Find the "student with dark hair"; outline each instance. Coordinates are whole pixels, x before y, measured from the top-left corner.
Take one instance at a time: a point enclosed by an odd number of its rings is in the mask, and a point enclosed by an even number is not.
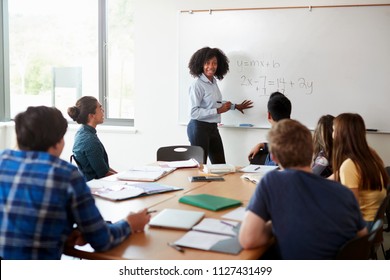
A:
[[[251,100],[245,100],[240,104],[233,104],[229,101],[223,101],[216,79],[222,80],[229,70],[229,61],[226,55],[218,48],[214,48],[204,47],[193,54],[189,62],[190,73],[193,77],[197,78],[190,87],[189,92],[190,101],[191,119],[187,128],[187,132],[190,143],[194,146],[201,146],[205,152],[204,157],[205,164],[208,156],[212,164],[225,163],[225,157],[223,143],[217,126],[221,121],[221,114],[231,110],[237,110],[243,113],[245,109],[253,108]]]
[[[68,114],[73,120],[82,125],[75,135],[75,140],[73,148],[73,155],[75,158],[79,167],[87,181],[94,179],[97,179],[117,173],[115,170],[110,167],[107,152],[98,137],[96,128],[98,124],[102,124],[104,121],[104,110],[96,98],[91,96],[84,96],[77,101],[75,106],[68,108]]]
[[[269,100],[267,104],[268,116],[268,120],[271,126],[280,120],[285,119],[290,119],[291,115],[292,108],[291,101],[283,94],[279,92],[275,92],[270,95]],[[276,165],[276,164],[272,159],[269,153],[267,143],[260,143],[252,148],[248,156],[248,160],[249,160],[251,164],[255,164]],[[259,162],[260,154],[266,154],[265,163]]]
[[[359,203],[364,219],[369,223],[369,227],[372,225],[377,211],[387,192],[386,188],[388,184],[388,176],[382,160],[373,148],[369,147],[366,137],[366,127],[363,119],[359,114],[349,113],[344,113],[339,115],[334,119],[333,126],[333,159],[334,179],[347,187],[353,192]]]
[[[275,161],[282,169],[269,172],[261,179],[249,203],[239,234],[239,240],[244,249],[250,249],[266,245],[275,237],[276,243],[275,249],[281,259],[333,259],[341,247],[348,241],[357,236],[361,236],[367,233],[367,229],[354,194],[339,183],[313,174],[310,167],[313,153],[311,132],[305,126],[294,120],[284,119],[273,125],[268,135],[270,151]]]
[[[333,140],[332,136],[333,130],[333,124],[334,116],[330,115],[323,115],[319,119],[313,135],[313,145],[314,151],[313,156],[312,169],[313,173],[319,175],[323,177],[328,177],[333,174],[332,163],[332,154]]]
[[[64,135],[67,129],[67,122],[58,109],[42,106],[38,107],[30,107],[24,112],[18,114],[15,118],[15,127],[18,145],[21,150],[5,150],[0,153],[0,256],[4,259],[60,259],[65,246],[83,245],[89,243],[95,250],[100,251],[108,250],[121,242],[134,232],[143,231],[144,226],[151,220],[146,208],[136,213],[131,213],[124,219],[114,224],[109,224],[105,222],[96,206],[90,190],[81,174],[75,166],[59,158],[64,147]]]

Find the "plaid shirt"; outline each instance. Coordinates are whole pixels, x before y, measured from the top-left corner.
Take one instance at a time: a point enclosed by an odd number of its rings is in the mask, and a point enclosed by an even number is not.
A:
[[[104,221],[84,180],[76,167],[59,158],[44,152],[3,150],[0,155],[0,256],[6,259],[60,259],[67,238],[73,229],[75,223],[85,239],[97,252],[107,250],[121,242],[130,235],[131,230],[127,222],[123,220],[113,224],[108,224]]]

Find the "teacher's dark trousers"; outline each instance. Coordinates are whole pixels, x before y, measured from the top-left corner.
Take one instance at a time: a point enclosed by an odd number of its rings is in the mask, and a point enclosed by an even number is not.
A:
[[[192,146],[201,146],[204,150],[204,162],[202,163],[207,163],[207,157],[209,157],[211,164],[217,164],[226,163],[225,158],[223,145],[221,137],[219,133],[218,127],[216,123],[211,123],[195,120],[191,120],[187,127],[187,132],[189,140]]]

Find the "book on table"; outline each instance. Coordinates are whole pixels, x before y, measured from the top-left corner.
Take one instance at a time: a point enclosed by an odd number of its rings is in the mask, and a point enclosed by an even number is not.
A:
[[[224,197],[206,194],[198,194],[194,195],[188,195],[182,196],[179,200],[179,202],[206,209],[214,211],[217,211],[222,210],[228,208],[239,206],[243,203],[242,202],[238,200]]]
[[[189,230],[204,217],[205,213],[200,211],[196,211],[176,209],[170,209],[168,208],[163,210],[153,217],[149,222],[149,226],[183,230]]]
[[[154,182],[135,182],[113,181],[107,181],[100,179],[95,179],[87,182],[87,184],[90,188],[92,194],[99,197],[110,200],[114,201],[118,201],[123,200],[156,194],[175,191],[181,190],[184,188],[166,185]]]
[[[240,224],[239,222],[235,221],[222,220],[213,218],[205,218],[199,223],[192,227],[193,228],[180,238],[173,243],[178,246],[217,252],[231,254],[237,254],[241,252],[242,248],[238,240],[238,235]]]

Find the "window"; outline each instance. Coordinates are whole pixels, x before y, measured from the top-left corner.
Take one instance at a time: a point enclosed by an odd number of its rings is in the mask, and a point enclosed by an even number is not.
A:
[[[127,124],[133,124],[134,115],[133,72],[133,23],[132,0],[127,0],[9,0],[2,3],[8,3],[8,21],[3,24],[8,27],[8,44],[9,67],[4,63],[4,70],[5,83],[9,83],[9,94],[6,90],[5,95],[9,95],[9,117],[4,109],[4,118],[12,118],[19,112],[24,110],[29,106],[45,105],[50,106],[55,106],[63,112],[64,116],[70,119],[67,114],[67,108],[74,105],[77,99],[85,95],[95,96],[104,105],[106,113],[106,123],[113,123],[121,121]],[[3,42],[7,39],[5,35]]]

